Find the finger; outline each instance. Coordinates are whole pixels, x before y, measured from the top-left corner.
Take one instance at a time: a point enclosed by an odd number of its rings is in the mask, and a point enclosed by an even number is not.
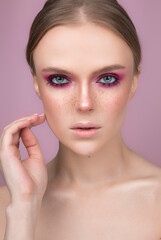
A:
[[[45,115],[41,116],[40,115],[38,121],[30,123],[29,128],[31,128],[38,125],[42,124],[45,120]]]
[[[42,159],[42,154],[41,152],[39,143],[37,139],[33,133],[29,128],[24,128],[23,130],[22,128],[21,134],[21,138],[23,143],[26,148],[27,151],[30,158],[33,158]]]
[[[45,115],[38,117],[38,115],[37,116],[27,118],[29,119],[24,119],[18,120],[11,124],[10,123],[10,127],[5,128],[2,135],[1,134],[0,143],[0,152],[1,156],[4,156],[4,159],[9,158],[9,159],[14,157],[15,156],[17,160],[20,158],[19,149],[18,149],[20,134],[21,130],[26,127],[31,127],[32,124],[36,125],[37,124],[41,124],[45,119]],[[4,164],[6,163],[2,161],[3,157],[0,160],[0,165],[2,164]],[[2,166],[0,166],[0,170],[2,170],[1,167]],[[37,118],[37,122],[36,120]]]
[[[37,124],[41,124],[45,119],[44,120],[44,116],[42,117],[37,116],[39,115],[33,115],[27,119],[23,119],[16,121],[15,122],[11,124],[6,128],[5,129],[3,133],[3,140],[2,138],[3,145],[17,145],[20,137],[20,130],[26,127],[32,127],[32,123],[33,124],[36,126]]]
[[[32,114],[34,115],[31,115],[24,117],[21,118],[16,120],[5,127],[4,130],[6,130],[16,123],[19,122],[27,120],[37,119],[37,117],[41,117],[42,118],[43,117],[44,119],[45,115],[45,114],[40,115],[36,114]]]
[[[28,120],[23,119],[22,121],[15,121],[13,125],[12,123],[10,126],[10,128],[5,129],[3,139],[1,139],[1,143],[0,147],[1,153],[0,165],[1,173],[2,171],[3,173],[2,168],[6,169],[10,169],[8,168],[14,169],[15,172],[18,168],[20,172],[21,166],[19,160],[20,160],[18,156],[19,150],[16,144],[19,142],[19,141],[21,130],[29,126],[31,127],[32,124],[37,125],[35,124],[40,124],[45,120],[45,116],[44,115],[40,117],[37,116],[31,119],[26,119]],[[39,150],[39,154],[37,156],[41,157],[41,153]],[[9,159],[6,161],[2,161],[2,159]],[[3,166],[1,169],[1,163]],[[13,159],[12,160],[12,161],[9,160]],[[37,118],[37,122],[36,120]],[[14,158],[14,162],[13,160]],[[7,168],[6,166],[7,164]]]

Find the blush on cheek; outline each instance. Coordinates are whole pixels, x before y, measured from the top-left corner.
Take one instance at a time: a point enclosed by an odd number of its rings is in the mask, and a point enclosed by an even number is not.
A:
[[[127,98],[124,96],[120,96],[116,98],[115,99],[114,103],[117,109],[120,110],[126,106],[127,102]]]
[[[48,91],[42,91],[41,93],[41,97],[44,108],[45,115],[46,113],[47,115],[57,111],[58,108],[59,110],[59,101],[57,101],[56,96],[52,96],[54,95],[52,94]]]
[[[61,107],[59,102],[54,99],[51,100],[50,98],[45,98],[47,99],[43,100],[44,110],[46,117],[47,122],[50,128],[55,135],[56,136],[57,136],[57,132],[58,130],[61,126],[61,113],[60,115],[61,111]]]
[[[44,107],[44,111],[45,109],[46,113],[50,114],[54,114],[55,113],[59,114],[59,112],[61,108],[61,103],[60,103],[55,99],[53,102],[53,98],[52,101],[50,101],[51,99],[45,99],[45,101],[43,101]]]
[[[115,108],[113,114],[114,120],[116,121],[117,119],[117,126],[118,124],[117,128],[120,129],[124,121],[125,116],[126,114],[127,98],[125,95],[122,95],[115,99]]]
[[[55,91],[53,94],[53,91],[44,91],[42,99],[43,105],[44,107],[44,111],[46,115],[47,120],[51,121],[49,122],[54,122],[51,124],[56,124],[56,123],[60,124],[60,121],[64,120],[64,112],[66,103],[66,99],[64,95],[62,98],[62,95],[58,94]]]
[[[105,107],[106,105],[106,111],[108,111],[109,117],[112,118],[113,118],[113,120],[119,119],[119,116],[123,114],[124,114],[126,108],[127,102],[127,94],[124,92],[118,94],[118,91],[115,96],[109,96],[109,101],[107,98],[106,101]]]

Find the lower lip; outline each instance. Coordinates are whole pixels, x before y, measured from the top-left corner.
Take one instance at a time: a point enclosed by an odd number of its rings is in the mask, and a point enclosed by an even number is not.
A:
[[[94,129],[89,129],[85,130],[81,129],[71,129],[74,134],[80,137],[84,138],[88,138],[93,136],[98,132],[99,128],[92,128]]]

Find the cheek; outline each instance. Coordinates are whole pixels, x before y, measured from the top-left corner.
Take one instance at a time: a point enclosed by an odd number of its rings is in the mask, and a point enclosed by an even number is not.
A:
[[[53,114],[58,112],[61,106],[61,102],[56,98],[57,97],[49,94],[43,94],[42,99],[42,100],[44,107],[45,113],[48,115]]]
[[[114,110],[116,114],[120,114],[126,107],[127,103],[127,96],[129,95],[125,94],[120,94],[119,96],[115,97],[114,102]]]
[[[61,97],[58,93],[53,93],[53,91],[48,90],[46,91],[41,92],[42,101],[44,108],[44,113],[45,111],[47,121],[49,125],[54,131],[56,130],[55,127],[62,126],[62,122],[64,122],[65,116],[66,104],[67,106],[68,102],[65,96]]]
[[[122,91],[118,90],[119,91],[115,91],[109,95],[109,96],[105,98],[104,103],[104,112],[106,112],[107,118],[107,120],[110,119],[112,124],[112,122],[118,122],[119,125],[122,124],[126,111],[126,107],[128,102],[128,91],[124,89],[124,91],[122,88]]]

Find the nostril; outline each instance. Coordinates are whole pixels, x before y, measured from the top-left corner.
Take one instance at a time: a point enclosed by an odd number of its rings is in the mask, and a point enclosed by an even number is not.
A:
[[[80,111],[85,111],[86,112],[94,110],[93,109],[93,107],[88,105],[79,105],[77,109]]]

